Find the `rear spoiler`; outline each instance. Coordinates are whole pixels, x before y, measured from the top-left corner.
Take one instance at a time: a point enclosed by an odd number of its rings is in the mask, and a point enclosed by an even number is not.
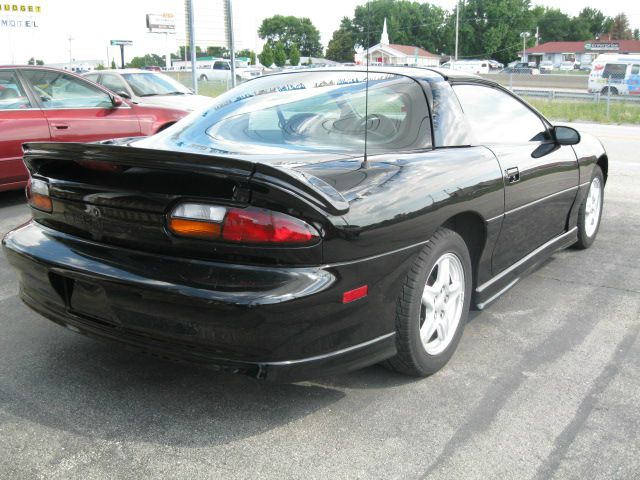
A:
[[[90,161],[134,167],[179,171],[237,179],[251,185],[268,185],[298,197],[328,213],[338,216],[349,211],[349,204],[340,193],[327,183],[316,177],[286,167],[269,165],[244,159],[184,152],[142,148],[119,145],[91,143],[30,142],[23,144],[24,161],[31,174],[37,174],[40,165],[48,160],[67,161]]]

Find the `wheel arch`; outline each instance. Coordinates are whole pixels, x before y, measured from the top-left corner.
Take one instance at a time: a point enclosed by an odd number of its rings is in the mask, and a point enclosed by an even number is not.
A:
[[[472,268],[472,283],[473,287],[477,286],[477,282],[480,260],[485,249],[487,237],[486,224],[484,219],[479,213],[472,211],[465,211],[452,216],[443,223],[442,227],[447,228],[454,231],[461,236],[467,246],[471,258]]]
[[[605,184],[606,184],[608,176],[608,169],[609,163],[608,158],[606,154],[602,154],[596,163],[600,167],[602,171]]]

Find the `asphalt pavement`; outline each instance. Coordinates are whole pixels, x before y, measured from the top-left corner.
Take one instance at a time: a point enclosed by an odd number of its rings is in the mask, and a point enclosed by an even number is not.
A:
[[[423,380],[403,377],[376,366],[348,374],[290,385],[275,385],[128,352],[113,344],[89,339],[48,322],[19,303],[17,276],[0,253],[0,479],[204,478],[328,478],[627,479],[640,478],[640,176],[640,127],[580,125],[581,129],[599,135],[609,152],[610,166],[602,224],[596,244],[587,251],[566,250],[559,253],[482,312],[473,313],[456,354],[442,372]],[[0,193],[0,234],[29,218],[20,193]]]

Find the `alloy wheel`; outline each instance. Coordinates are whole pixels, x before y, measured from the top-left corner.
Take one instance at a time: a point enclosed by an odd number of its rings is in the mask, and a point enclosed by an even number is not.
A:
[[[420,321],[420,334],[421,342],[426,352],[430,355],[438,355],[448,347],[454,336],[461,318],[464,302],[464,271],[461,260],[454,253],[446,253],[438,258],[427,278],[422,297]]]

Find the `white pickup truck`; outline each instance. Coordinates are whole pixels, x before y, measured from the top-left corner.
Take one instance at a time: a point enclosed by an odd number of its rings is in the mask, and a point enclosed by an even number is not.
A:
[[[198,65],[196,69],[197,77],[200,80],[205,81],[218,80],[231,81],[231,69],[230,60],[220,59],[206,64]],[[237,82],[245,81],[261,75],[262,72],[259,68],[246,66],[243,62],[235,61],[235,74]]]

